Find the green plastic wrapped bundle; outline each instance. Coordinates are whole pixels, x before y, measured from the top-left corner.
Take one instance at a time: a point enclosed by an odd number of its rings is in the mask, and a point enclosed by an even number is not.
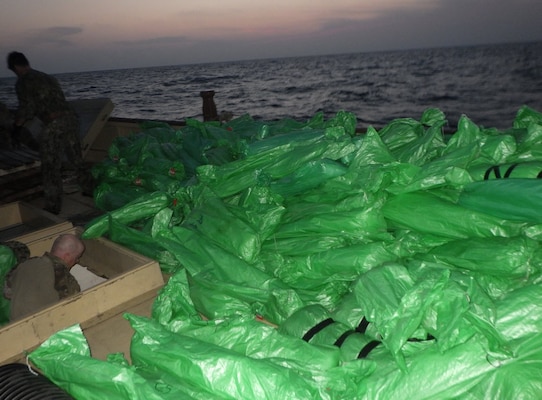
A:
[[[458,204],[469,209],[485,213],[495,217],[515,221],[529,223],[542,223],[542,211],[539,206],[542,200],[542,182],[538,179],[523,179],[512,178],[508,179],[496,179],[471,183],[465,186],[458,199]]]
[[[293,173],[278,180],[272,182],[270,185],[272,191],[284,197],[290,197],[304,192],[317,187],[324,182],[328,180],[345,174],[347,170],[345,166],[338,162],[327,159],[312,161],[301,167]]]
[[[385,126],[378,132],[381,139],[390,152],[394,153],[402,147],[411,143],[424,135],[425,131],[423,124],[413,118],[399,118],[393,120]]]
[[[262,242],[275,231],[275,227],[279,225],[283,209],[279,206],[269,206],[266,211],[260,206],[260,213],[251,213],[251,211],[233,204],[227,204],[217,197],[210,197],[193,208],[183,221],[182,226],[199,233],[208,241],[212,242],[250,263],[254,262],[259,254]]]
[[[315,382],[306,379],[293,368],[284,367],[267,360],[248,357],[234,351],[184,335],[175,334],[165,330],[154,322],[130,315],[129,319],[136,332],[132,341],[131,352],[135,365],[155,365],[159,371],[174,378],[179,386],[194,387],[201,391],[213,394],[222,398],[238,399],[243,398],[263,398],[306,399],[319,397]]]
[[[443,120],[439,125],[433,126],[428,129],[423,136],[418,137],[417,139],[399,148],[392,152],[399,162],[415,165],[422,165],[435,158],[438,157],[445,145],[441,129],[445,122]]]
[[[181,182],[171,177],[167,174],[158,174],[151,172],[146,172],[142,169],[137,175],[131,183],[136,186],[143,187],[147,192],[158,192],[156,191],[164,192],[170,194],[174,194],[181,186]]]
[[[520,107],[513,122],[513,128],[529,128],[538,125],[538,126],[542,125],[542,112],[537,111],[530,107],[525,105]]]
[[[264,153],[268,151],[279,149],[291,149],[301,143],[309,144],[317,142],[321,140],[325,137],[325,129],[303,129],[292,131],[283,132],[283,133],[265,137],[264,140],[256,140],[247,144],[245,151],[245,156],[248,157]]]
[[[131,366],[123,359],[119,361],[119,357],[110,357],[111,361],[102,361],[90,357],[90,349],[79,325],[75,325],[52,336],[30,355],[30,360],[39,368],[48,372],[48,376],[57,385],[61,387],[76,399],[101,400],[106,398],[110,400],[137,399],[162,400],[185,398],[200,399],[208,398],[197,392],[192,392],[186,387],[165,381],[161,375],[151,369],[140,374],[138,370]]]
[[[446,265],[448,268],[481,273],[492,276],[506,277],[510,279],[522,279],[534,274],[539,275],[541,266],[536,263],[540,261],[536,254],[540,247],[537,241],[525,237],[519,236],[507,238],[502,237],[484,238],[476,237],[454,240],[434,248],[423,254],[417,254],[417,258]]]
[[[395,171],[397,178],[386,190],[394,194],[399,194],[446,187],[453,187],[458,188],[473,181],[467,169],[478,153],[476,147],[462,148],[454,152],[443,155],[430,161],[419,167],[415,167],[409,164],[396,165]]]
[[[328,311],[323,307],[319,305],[310,305],[298,310],[282,323],[279,328],[279,332],[302,339],[306,342],[318,346],[331,346],[340,350],[341,358],[343,362],[367,358],[373,349],[381,343],[377,338],[371,335],[371,332],[366,332],[366,320],[362,319],[358,326],[353,328],[333,319]]]
[[[471,163],[471,167],[478,165],[490,165],[504,163],[517,151],[517,142],[514,136],[492,129],[485,129],[481,128],[463,114],[458,123],[457,130],[450,138],[443,153],[452,153],[460,149],[470,148],[476,151],[476,156]]]
[[[523,162],[521,163],[516,163],[484,165],[480,165],[469,169],[469,171],[475,181],[480,182],[484,180],[513,179],[537,179],[542,172],[542,162]]]
[[[159,262],[162,271],[169,273],[176,271],[180,266],[180,262],[168,251],[163,247],[161,243],[150,234],[141,230],[131,228],[112,219],[109,224],[109,239]]]
[[[228,197],[268,179],[277,179],[289,175],[308,162],[320,158],[339,159],[355,149],[349,136],[345,135],[344,130],[340,128],[327,128],[325,135],[325,139],[314,142],[299,142],[293,148],[282,146],[220,166],[207,165],[199,167],[197,176],[199,180],[207,185],[221,197]]]
[[[143,171],[169,177],[172,179],[183,181],[186,177],[185,174],[184,165],[180,161],[172,160],[164,158],[146,158],[141,165]]]
[[[265,314],[267,318],[276,323],[280,321],[294,309],[298,308],[302,302],[297,293],[279,280],[269,275],[256,266],[249,264],[236,255],[206,240],[197,232],[178,226],[174,226],[169,233],[162,233],[158,236],[163,246],[176,256],[190,276],[192,298],[199,311],[208,318],[219,318],[230,315],[250,315],[256,312]]]
[[[430,192],[412,192],[390,197],[381,210],[386,218],[399,227],[406,228],[427,234],[437,235],[450,238],[463,239],[471,237],[510,237],[520,235],[525,227],[525,223],[512,221],[502,218],[492,216],[488,214],[466,208],[437,196]]]
[[[373,374],[364,381],[366,390],[362,399],[416,398],[430,399],[435,398],[537,398],[542,392],[542,386],[537,376],[541,365],[542,353],[542,336],[540,332],[540,318],[535,316],[541,313],[539,299],[542,292],[540,285],[530,285],[512,292],[496,304],[497,315],[496,326],[512,347],[509,355],[489,353],[482,340],[476,336],[462,344],[441,353],[434,347],[410,355],[407,361],[409,373],[403,373],[395,369],[390,365],[382,365],[381,374]]]
[[[297,288],[310,288],[314,286],[326,285],[338,281],[351,282],[360,274],[384,263],[395,260],[398,256],[388,249],[385,241],[377,241],[370,243],[361,243],[335,248],[320,252],[315,252],[302,256],[288,256],[267,252],[260,257],[264,262],[266,270],[278,277],[286,283]]]
[[[159,320],[161,325],[173,332],[193,337],[216,345],[221,346],[253,358],[271,358],[289,360],[302,364],[306,370],[326,370],[339,365],[339,350],[333,347],[325,346],[314,348],[308,343],[290,335],[283,335],[275,327],[260,321],[258,316],[242,317],[235,317],[222,320],[203,321],[198,315],[194,306],[187,297],[188,284],[180,272],[174,276],[160,293],[161,299],[153,310],[153,319]],[[183,304],[182,308],[172,313],[171,305],[177,307],[178,304]],[[191,318],[191,323],[182,323],[187,318]],[[231,332],[237,332],[233,336]]]
[[[401,369],[408,369],[404,347],[410,340],[423,341],[436,338],[434,345],[444,352],[466,342],[476,335],[482,335],[487,347],[496,353],[509,355],[509,350],[501,335],[496,330],[491,301],[484,292],[480,292],[480,287],[438,265],[429,268],[423,265],[412,268],[395,263],[375,268],[359,277],[353,288],[358,306],[362,310],[365,317],[381,337],[382,344],[389,350]],[[480,308],[469,303],[469,297],[477,301]]]
[[[127,182],[121,183],[122,182],[108,183],[103,182],[94,191],[94,202],[97,208],[106,212],[118,209],[137,198],[147,193],[147,190],[139,186],[131,185]]]
[[[83,238],[88,239],[98,237],[103,235],[108,231],[110,218],[119,222],[127,224],[154,216],[157,213],[171,204],[171,200],[169,196],[162,192],[153,192],[141,196],[130,202],[122,207],[94,219],[88,223],[82,235]]]

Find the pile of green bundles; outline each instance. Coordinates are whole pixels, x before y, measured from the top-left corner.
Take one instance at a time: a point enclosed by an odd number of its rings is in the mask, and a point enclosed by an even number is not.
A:
[[[52,380],[77,398],[92,399],[503,399],[542,398],[542,179],[542,113],[522,106],[508,131],[479,127],[464,115],[452,133],[443,134],[447,121],[441,110],[427,109],[420,119],[399,118],[378,130],[371,127],[357,135],[355,115],[343,111],[327,122],[319,114],[305,124],[289,120],[262,123],[244,115],[225,124],[190,121],[178,131],[164,124],[147,123],[140,134],[118,139],[110,149],[110,157],[93,170],[100,183],[95,201],[106,213],[88,224],[84,238],[103,236],[157,260],[171,277],[154,302],[152,319],[126,313],[135,333],[131,345],[131,364],[120,354],[112,354],[106,362],[92,358],[79,325],[54,334],[28,358]]]

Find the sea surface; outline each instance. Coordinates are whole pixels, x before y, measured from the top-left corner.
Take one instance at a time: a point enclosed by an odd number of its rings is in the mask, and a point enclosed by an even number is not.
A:
[[[372,126],[380,127],[397,118],[405,117],[419,119],[424,110],[431,107],[438,108],[446,114],[450,128],[455,127],[460,116],[465,115],[479,126],[506,129],[511,127],[516,113],[523,104],[542,112],[542,42],[528,43],[331,55],[255,60],[60,74],[56,75],[69,99],[109,97],[115,105],[112,116],[153,120],[169,120],[180,121],[190,118],[203,119],[201,91],[215,90],[214,100],[219,112],[230,112],[235,116],[249,114],[255,119],[272,121],[287,118],[305,121],[321,111],[327,120],[343,110],[355,113],[360,127]],[[14,89],[15,78],[0,78],[0,100],[12,108],[17,105]]]

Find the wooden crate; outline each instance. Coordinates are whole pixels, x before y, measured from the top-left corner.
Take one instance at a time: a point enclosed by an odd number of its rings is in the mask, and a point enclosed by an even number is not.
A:
[[[23,360],[26,354],[31,351],[56,332],[75,324],[80,324],[83,330],[95,327],[141,303],[152,299],[164,283],[163,276],[157,262],[103,238],[84,240],[86,250],[79,263],[98,275],[106,277],[106,281],[20,320],[12,322],[0,328],[0,364]],[[49,250],[58,232],[27,243],[33,257]],[[72,228],[61,233],[81,233],[81,228]]]
[[[61,218],[51,213],[47,212],[28,203],[21,201],[0,205],[0,241],[17,240],[26,243],[39,239],[47,235],[66,230],[73,227],[72,223]]]

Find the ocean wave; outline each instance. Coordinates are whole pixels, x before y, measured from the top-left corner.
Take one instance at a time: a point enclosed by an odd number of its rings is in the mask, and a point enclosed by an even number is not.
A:
[[[474,122],[484,126],[505,129],[510,127],[517,111],[524,104],[542,111],[542,42],[534,43],[433,49],[288,58],[160,67],[64,74],[57,76],[69,99],[104,97],[110,97],[115,105],[113,116],[144,119],[175,120],[190,118],[202,118],[202,100],[199,93],[204,90],[214,90],[217,110],[231,112],[235,115],[251,114],[255,119],[274,120],[285,118],[307,120],[317,112],[323,112],[327,119],[342,110],[354,113],[362,124],[382,125],[394,118],[409,117],[418,118],[427,107],[440,108],[454,124],[462,114],[469,115]],[[12,108],[17,104],[14,88],[15,78],[2,78],[0,82],[0,100]]]

